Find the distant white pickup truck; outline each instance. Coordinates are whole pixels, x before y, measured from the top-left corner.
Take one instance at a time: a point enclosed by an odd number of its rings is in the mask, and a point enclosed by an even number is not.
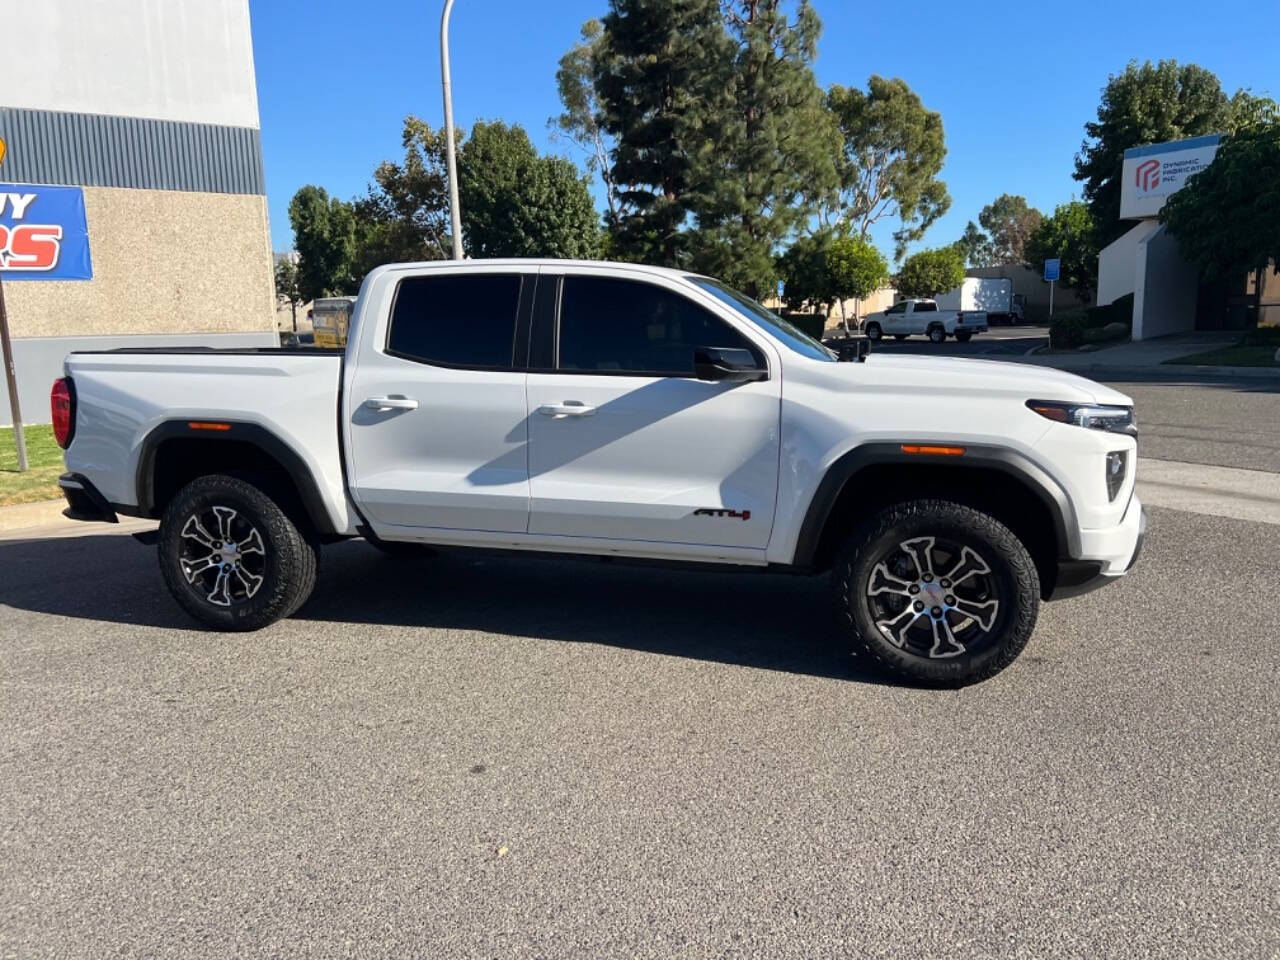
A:
[[[936,301],[929,299],[908,299],[899,302],[886,310],[868,315],[863,321],[863,329],[867,338],[875,342],[889,335],[901,340],[913,335],[925,335],[934,343],[942,343],[951,335],[961,342],[968,342],[974,333],[986,332],[988,328],[987,313],[980,311],[940,310]]]

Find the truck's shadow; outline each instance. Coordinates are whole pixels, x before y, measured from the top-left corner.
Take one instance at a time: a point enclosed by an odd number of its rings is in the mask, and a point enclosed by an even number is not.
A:
[[[361,542],[326,547],[317,591],[293,619],[473,631],[567,642],[581,642],[730,664],[841,679],[881,682],[880,674],[849,659],[822,579],[745,573],[686,572],[584,561],[447,553],[411,561],[385,557]],[[160,628],[199,629],[170,599],[157,567],[154,550],[120,535],[93,535],[66,539],[0,541],[0,605],[58,616]],[[270,643],[272,628],[261,634]]]

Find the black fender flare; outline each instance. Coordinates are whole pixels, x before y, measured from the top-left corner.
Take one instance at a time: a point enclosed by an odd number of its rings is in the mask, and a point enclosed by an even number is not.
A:
[[[801,568],[809,567],[815,562],[824,529],[833,509],[846,485],[857,473],[869,467],[887,464],[944,466],[955,469],[990,469],[1009,475],[1023,484],[1048,510],[1053,519],[1057,544],[1070,557],[1080,556],[1081,544],[1075,511],[1066,492],[1058,482],[1027,457],[1010,449],[992,446],[964,444],[965,452],[962,456],[942,456],[904,453],[903,446],[935,444],[953,446],[955,441],[931,441],[915,438],[896,442],[874,442],[862,444],[843,454],[827,470],[811,499],[800,529],[792,565]]]
[[[254,423],[220,419],[212,422],[219,425],[218,429],[191,426],[192,422],[184,419],[163,422],[154,427],[142,440],[135,476],[135,488],[137,500],[137,516],[156,517],[154,480],[156,455],[163,443],[174,438],[190,439],[213,443],[232,441],[254,446],[281,466],[294,483],[306,512],[317,532],[324,534],[337,534],[314,475],[303,459],[291,446],[265,427]]]

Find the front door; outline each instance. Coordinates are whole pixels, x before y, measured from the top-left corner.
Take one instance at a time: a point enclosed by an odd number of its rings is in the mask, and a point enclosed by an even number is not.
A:
[[[679,292],[678,286],[575,273],[567,268],[559,292],[559,321],[556,336],[539,336],[539,323],[554,321],[555,308],[543,310],[543,293],[555,297],[557,279],[544,274],[540,279],[528,389],[531,512],[530,534],[647,542],[666,545],[712,546],[765,549],[771,532],[777,491],[780,419],[780,379],[775,359],[768,380],[733,384],[695,379],[692,358],[696,347],[748,348],[765,364],[767,352],[720,316]],[[538,362],[539,342],[547,343],[547,355]]]
[[[428,272],[406,275],[396,286],[392,304],[365,308],[377,318],[358,332],[360,343],[345,402],[349,432],[349,472],[352,495],[378,535],[390,538],[411,536],[415,528],[525,533],[529,507],[524,359],[513,365],[518,314],[533,293],[534,274],[465,272],[453,274]]]

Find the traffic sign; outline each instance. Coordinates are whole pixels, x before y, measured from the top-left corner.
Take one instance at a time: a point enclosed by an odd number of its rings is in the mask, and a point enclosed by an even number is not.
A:
[[[1046,259],[1044,265],[1044,280],[1047,282],[1054,282],[1060,280],[1060,268],[1061,262],[1059,258],[1053,259]]]

